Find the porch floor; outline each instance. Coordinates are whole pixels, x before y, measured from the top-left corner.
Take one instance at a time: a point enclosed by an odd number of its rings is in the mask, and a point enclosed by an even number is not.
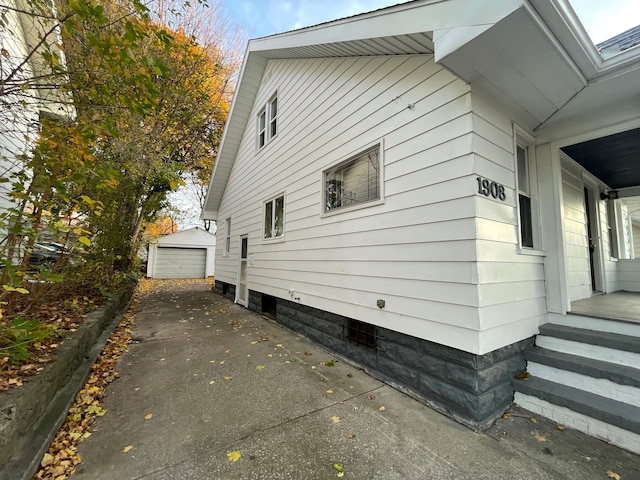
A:
[[[571,302],[571,310],[570,314],[575,314],[608,319],[617,319],[636,323],[640,323],[640,293],[632,292],[620,291],[607,294],[595,295],[589,298],[579,300]]]

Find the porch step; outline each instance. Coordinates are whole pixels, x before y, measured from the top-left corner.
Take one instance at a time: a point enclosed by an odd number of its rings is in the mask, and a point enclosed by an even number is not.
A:
[[[640,369],[627,366],[564,353],[537,347],[530,349],[525,352],[525,358],[529,364],[533,363],[547,366],[561,370],[595,378],[602,379],[621,385],[640,388]],[[640,394],[638,400],[640,403]]]
[[[540,332],[536,339],[536,345],[546,349],[635,368],[640,368],[640,338],[633,336],[619,334],[552,324],[540,325]]]
[[[515,380],[514,384],[516,391],[545,401],[553,405],[563,407],[591,418],[630,432],[640,436],[640,407],[632,405],[547,380],[530,376],[527,380]],[[571,425],[578,429],[576,425]]]
[[[633,335],[553,324],[540,325],[540,333],[536,338],[536,344],[525,352],[529,377],[525,380],[514,380],[515,402],[526,409],[634,452],[640,455],[640,338]]]
[[[539,327],[540,335],[564,339],[575,342],[589,344],[624,351],[636,353],[640,354],[640,342],[638,337],[589,329],[579,328],[547,323]]]
[[[640,337],[640,321],[635,321],[620,319],[605,318],[597,316],[590,316],[586,314],[581,314],[569,312],[565,315],[555,313],[548,313],[548,319],[550,324],[559,325],[570,327],[613,333],[637,337]]]

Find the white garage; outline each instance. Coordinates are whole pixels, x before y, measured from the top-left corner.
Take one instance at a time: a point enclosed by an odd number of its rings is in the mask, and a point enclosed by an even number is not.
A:
[[[147,277],[163,279],[176,278],[206,278],[214,275],[215,235],[200,227],[196,227],[160,237],[149,245],[149,249],[147,269]]]

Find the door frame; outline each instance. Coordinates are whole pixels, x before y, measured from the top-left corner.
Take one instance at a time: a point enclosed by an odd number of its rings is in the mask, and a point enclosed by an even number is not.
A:
[[[590,275],[592,279],[591,291],[591,295],[605,292],[604,265],[602,251],[602,237],[599,207],[599,186],[583,177],[583,187],[585,194],[585,234],[587,237],[587,244]],[[589,251],[589,228],[591,232],[591,243],[593,246],[593,255]]]
[[[238,263],[237,274],[235,298],[234,302],[248,308],[248,292],[247,281],[249,261],[248,260],[248,234],[240,235]],[[243,263],[245,263],[245,278],[244,287],[241,282],[241,278]],[[243,249],[243,241],[246,241],[246,249]]]

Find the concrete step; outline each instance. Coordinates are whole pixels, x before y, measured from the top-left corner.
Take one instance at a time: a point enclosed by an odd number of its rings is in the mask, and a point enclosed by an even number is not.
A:
[[[546,336],[554,337],[577,342],[584,343],[640,354],[640,342],[637,337],[633,336],[581,328],[572,327],[548,323],[540,326],[540,334]]]
[[[628,320],[605,318],[593,316],[589,316],[584,314],[575,314],[570,312],[565,315],[554,313],[548,313],[548,319],[551,324],[597,331],[621,334],[640,338],[640,322]]]
[[[640,453],[640,407],[538,377],[532,376],[525,380],[514,380],[514,387],[516,391],[515,402],[524,408],[575,429],[617,445],[636,453]]]
[[[533,347],[525,351],[525,358],[529,364],[534,363],[543,365],[583,375],[596,379],[603,379],[621,385],[633,387],[640,389],[640,363],[637,368],[578,356],[537,347]]]
[[[640,368],[640,341],[639,337],[565,326],[550,323],[540,326],[540,333],[536,339],[536,345],[543,348],[573,355],[635,368]]]
[[[525,352],[528,373],[533,377],[540,378],[622,402],[640,407],[640,370],[635,368],[576,356],[535,347]]]

